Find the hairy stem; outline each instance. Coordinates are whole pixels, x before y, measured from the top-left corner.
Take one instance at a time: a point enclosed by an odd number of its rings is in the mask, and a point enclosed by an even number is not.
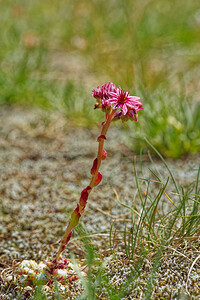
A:
[[[76,227],[82,214],[84,211],[87,201],[89,195],[92,190],[93,187],[97,185],[101,180],[101,175],[99,172],[101,161],[106,158],[103,158],[103,151],[105,151],[103,147],[104,146],[104,142],[106,138],[106,134],[113,118],[116,110],[112,110],[109,114],[106,115],[106,119],[102,126],[101,134],[97,140],[99,143],[97,157],[94,162],[93,164],[93,168],[91,170],[92,177],[89,186],[88,186],[82,191],[80,199],[78,204],[76,208],[73,212],[71,216],[70,220],[66,229],[63,237],[60,242],[60,246],[58,251],[56,255],[55,262],[56,263],[59,261],[60,257],[71,237],[73,228]]]

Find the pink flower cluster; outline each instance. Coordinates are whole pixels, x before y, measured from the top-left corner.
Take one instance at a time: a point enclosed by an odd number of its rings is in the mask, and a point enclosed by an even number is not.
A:
[[[123,90],[119,87],[116,87],[114,83],[109,82],[101,86],[101,88],[97,86],[97,89],[92,91],[92,93],[93,97],[97,99],[97,103],[95,104],[95,108],[101,108],[104,112],[108,113],[112,110],[115,111],[114,119],[120,119],[124,122],[130,120],[128,119],[137,121],[137,112],[143,109],[143,104],[138,100],[141,98],[134,96],[130,96],[128,92]]]

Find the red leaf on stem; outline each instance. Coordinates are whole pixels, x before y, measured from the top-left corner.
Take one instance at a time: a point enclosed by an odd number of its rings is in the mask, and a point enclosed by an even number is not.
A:
[[[97,140],[99,143],[101,139],[107,140],[106,139],[105,135],[100,135],[97,139]]]
[[[72,231],[71,231],[68,236],[65,242],[66,245],[69,241],[72,235]]]
[[[97,169],[98,158],[97,160],[97,158],[93,161],[93,165],[91,169],[91,174],[94,175]]]
[[[102,174],[99,172],[98,172],[94,185],[95,186],[96,186],[101,182],[102,178]]]
[[[92,189],[90,188],[92,187],[88,186],[84,189],[83,190],[81,193],[81,196],[79,202],[81,207],[85,208],[87,202],[88,196],[88,190]]]
[[[81,216],[81,214],[79,212],[79,206],[78,204],[75,210],[74,210],[71,216],[71,217],[70,221],[73,227],[75,227],[78,223]]]
[[[101,160],[102,158],[102,160],[106,159],[107,155],[107,153],[105,149],[103,149],[102,154]]]

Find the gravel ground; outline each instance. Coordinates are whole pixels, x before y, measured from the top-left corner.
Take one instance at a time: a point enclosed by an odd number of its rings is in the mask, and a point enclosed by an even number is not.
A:
[[[35,109],[31,110],[18,107],[1,107],[0,116],[0,197],[1,212],[0,237],[0,255],[2,280],[8,274],[7,270],[18,262],[27,259],[33,259],[39,261],[52,257],[58,247],[58,241],[62,236],[63,230],[70,213],[75,207],[81,191],[87,186],[90,179],[90,169],[97,150],[97,144],[96,139],[100,132],[100,128],[95,128],[91,130],[75,127],[59,113],[54,114]],[[136,190],[133,161],[135,156],[123,143],[122,132],[113,125],[109,130],[105,146],[108,156],[101,168],[103,179],[101,183],[91,195],[86,210],[80,222],[89,233],[98,232],[93,237],[93,241],[99,249],[99,254],[103,257],[108,257],[111,253],[109,243],[109,231],[112,223],[116,229],[124,230],[124,224],[131,228],[130,211],[118,203],[113,189],[115,189],[121,201],[127,205],[134,205],[139,211],[140,207],[138,196],[134,197]],[[170,255],[163,259],[163,263],[158,272],[154,294],[154,299],[175,299],[178,291],[182,291],[184,300],[187,277],[192,263],[200,254],[199,247],[199,240],[196,236],[194,245],[189,241],[185,241],[185,247],[188,251],[184,258],[174,254],[177,250],[169,249]],[[200,154],[175,161],[167,160],[177,181],[182,185],[187,185],[195,180],[200,159]],[[143,169],[140,168],[141,160],[137,166],[139,178],[154,179],[149,168],[160,172],[164,180],[169,175],[167,170],[158,159],[153,165],[146,156],[142,160]],[[131,266],[120,259],[118,262],[114,261],[108,263],[108,272],[111,282],[116,286],[116,276],[123,278],[123,269],[126,274]],[[189,275],[188,289],[193,290],[194,299],[200,299],[200,274],[197,262]],[[68,257],[69,250],[73,252],[78,260],[82,260],[84,256],[80,241],[75,232],[74,236],[63,256]],[[134,280],[128,299],[143,299],[144,294],[139,284]],[[1,290],[4,295],[2,299],[14,299],[13,293],[9,294],[8,289],[3,281]],[[163,213],[172,207],[170,201],[165,197],[162,202]],[[119,254],[123,252],[123,236],[116,245],[116,250]],[[170,180],[167,189],[171,197],[176,190]],[[148,261],[143,264],[144,271],[151,267]],[[73,289],[78,293],[81,284],[74,284]],[[138,280],[145,282],[146,270]],[[69,299],[73,299],[72,292]],[[175,195],[172,200],[176,201]]]

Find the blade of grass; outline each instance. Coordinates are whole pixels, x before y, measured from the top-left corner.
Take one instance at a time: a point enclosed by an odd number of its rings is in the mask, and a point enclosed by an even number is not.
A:
[[[159,152],[149,141],[146,137],[144,139],[151,148],[153,149],[163,162],[169,172],[169,174],[170,174],[173,181],[175,187],[178,194],[180,194],[177,182],[176,181],[173,174],[168,165],[163,157]]]
[[[137,241],[140,228],[141,224],[142,224],[143,214],[145,210],[146,200],[147,202],[147,196],[146,196],[144,201],[145,202],[141,201],[142,203],[142,210],[141,215],[139,219],[139,221],[135,235],[135,237],[134,241],[132,245],[132,260],[133,258],[135,253],[135,249]],[[136,181],[138,192],[140,196],[141,200],[142,199],[142,198],[141,194],[140,189],[137,178],[137,173],[135,163],[134,161],[134,169]],[[147,193],[146,193],[148,196],[149,182],[148,184],[147,189]]]

